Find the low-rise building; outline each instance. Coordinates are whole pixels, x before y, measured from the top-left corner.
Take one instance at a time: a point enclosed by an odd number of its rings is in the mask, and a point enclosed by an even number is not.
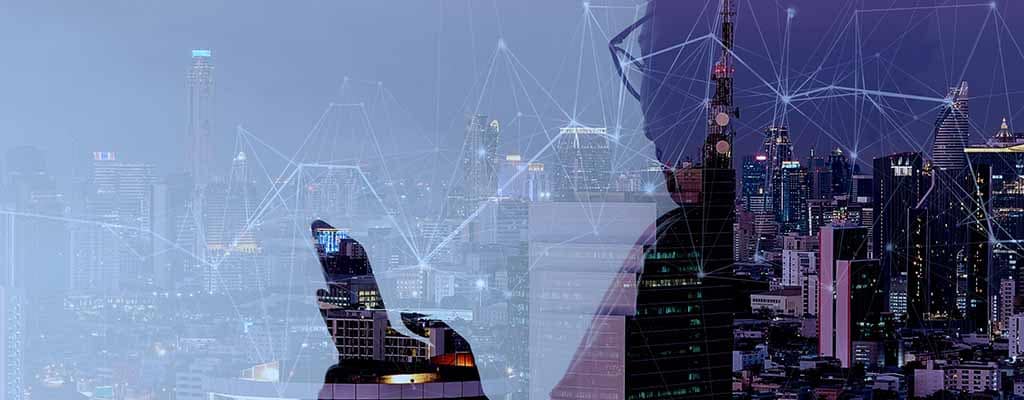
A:
[[[750,299],[751,309],[755,311],[767,311],[779,315],[800,316],[803,310],[803,301],[800,288],[795,287],[791,288],[786,288],[751,294]]]

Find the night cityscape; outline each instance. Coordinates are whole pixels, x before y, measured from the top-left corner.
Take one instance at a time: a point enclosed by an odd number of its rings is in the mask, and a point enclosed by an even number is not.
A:
[[[769,3],[750,0],[558,2],[524,0],[522,7],[502,1],[348,2],[278,6],[106,4],[87,9],[51,1],[10,7],[8,35],[10,71],[0,82],[9,96],[0,126],[0,200],[0,400],[527,399],[596,400],[767,400],[1024,399],[1024,263],[1024,158],[1024,130],[1014,130],[1024,111],[1022,4],[933,0]]]

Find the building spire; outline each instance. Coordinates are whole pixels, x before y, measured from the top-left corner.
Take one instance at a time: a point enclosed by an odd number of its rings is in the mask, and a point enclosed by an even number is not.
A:
[[[719,39],[722,51],[719,59],[713,67],[711,77],[715,84],[715,92],[708,105],[708,121],[707,136],[705,141],[703,158],[704,168],[732,168],[732,148],[734,132],[731,122],[732,118],[738,118],[738,110],[733,103],[733,79],[734,69],[732,61],[732,51],[734,36],[734,24],[735,10],[733,6],[733,0],[722,0],[720,15],[720,21],[721,35]]]

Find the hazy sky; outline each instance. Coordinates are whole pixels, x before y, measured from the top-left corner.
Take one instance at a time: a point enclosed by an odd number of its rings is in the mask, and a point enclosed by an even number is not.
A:
[[[65,175],[68,157],[84,158],[93,150],[118,150],[126,158],[156,163],[163,173],[180,168],[184,154],[185,80],[191,48],[212,48],[216,66],[216,135],[226,164],[238,123],[283,151],[290,153],[331,101],[337,101],[344,76],[356,82],[384,82],[401,134],[449,147],[460,141],[463,114],[476,108],[508,121],[527,107],[521,94],[512,93],[512,70],[488,67],[498,39],[502,37],[523,67],[519,72],[549,129],[562,118],[555,103],[567,108],[578,103],[582,120],[598,123],[614,106],[597,107],[599,95],[616,93],[603,35],[613,35],[633,19],[635,0],[593,1],[592,5],[626,8],[593,8],[594,24],[586,25],[582,2],[574,0],[356,0],[270,2],[266,1],[109,1],[87,2],[44,0],[6,3],[0,17],[0,42],[5,54],[0,81],[0,133],[4,147],[30,143],[48,149],[55,174]],[[738,51],[761,78],[741,66],[736,73],[741,105],[740,151],[759,143],[757,130],[770,122],[772,97],[759,80],[773,81],[788,51],[790,71],[813,71],[831,48],[821,80],[853,84],[854,26],[859,27],[865,86],[937,97],[964,72],[972,87],[972,121],[985,136],[998,124],[998,116],[1020,112],[1019,99],[1004,94],[1022,87],[1024,79],[1013,73],[1024,65],[1015,41],[1023,32],[1010,23],[1024,16],[1024,4],[999,3],[997,15],[984,7],[949,7],[951,1],[917,0],[838,2],[815,0],[773,1],[740,0]],[[807,115],[791,117],[794,134],[804,148],[816,144],[822,150],[837,141],[869,152],[905,149],[911,146],[882,122],[857,129],[850,118],[854,101],[837,97],[801,107]],[[893,117],[906,120],[917,144],[924,147],[934,115],[924,112],[935,104],[889,99]],[[695,36],[709,30],[704,2],[694,2],[694,14]],[[784,36],[787,8],[795,10],[788,47]],[[625,113],[635,115],[635,103],[626,101]],[[862,11],[876,8],[905,8],[886,12]],[[994,34],[1008,22],[1012,33]],[[360,84],[367,93],[373,93],[373,84]],[[917,111],[921,121],[910,122]],[[485,80],[493,85],[482,91]]]

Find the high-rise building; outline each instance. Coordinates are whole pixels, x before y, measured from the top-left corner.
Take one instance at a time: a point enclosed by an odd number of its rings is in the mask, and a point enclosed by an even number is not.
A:
[[[449,194],[446,214],[453,217],[464,218],[473,214],[482,202],[497,195],[498,183],[499,157],[497,152],[500,133],[500,126],[497,120],[488,121],[487,115],[471,115],[468,120],[461,155],[460,165],[461,179],[454,185]]]
[[[1012,133],[1004,117],[996,134],[983,145],[971,146],[965,149],[972,175],[988,179],[987,188],[979,185],[977,193],[988,193],[990,201],[986,202],[973,199],[967,205],[974,206],[979,204],[986,205],[987,210],[980,210],[975,207],[971,207],[974,213],[984,211],[985,218],[970,221],[987,225],[979,228],[991,231],[992,274],[996,277],[1008,278],[1014,280],[1016,293],[1024,293],[1024,267],[1019,263],[1024,245],[1024,201],[1024,173],[1019,166],[1024,164],[1024,134]],[[1014,313],[1024,312],[1024,305],[1019,302],[1014,307]]]
[[[545,170],[545,164],[538,162],[529,162],[518,154],[508,154],[499,166],[498,179],[498,196],[509,197],[531,201],[545,201],[551,199],[551,182]]]
[[[232,159],[230,176],[225,180],[216,180],[207,185],[204,196],[205,232],[207,248],[214,251],[255,251],[255,233],[257,222],[253,220],[257,204],[260,199],[256,197],[255,186],[248,174],[247,158],[245,152],[240,152]]]
[[[170,289],[196,289],[199,285],[200,267],[206,246],[201,234],[205,225],[202,220],[202,211],[193,179],[189,173],[176,173],[168,176],[154,186],[153,195],[153,232],[160,234],[163,238],[154,238],[154,283],[159,287]]]
[[[783,233],[795,232],[805,234],[809,234],[808,205],[809,190],[808,183],[808,170],[797,161],[787,161],[782,164],[780,169],[777,189],[778,195],[778,209],[777,219]]]
[[[553,173],[557,176],[554,191],[554,196],[557,200],[568,201],[575,201],[591,193],[608,192],[611,182],[611,151],[606,128],[596,128],[577,126],[560,128],[560,132],[555,144],[555,151],[560,165],[555,167]]]
[[[21,290],[6,286],[0,286],[0,400],[20,400],[25,398],[24,362],[25,324],[24,296]]]
[[[68,202],[63,194],[58,192],[55,180],[49,173],[45,151],[31,146],[20,146],[10,149],[6,154],[6,175],[5,198],[0,199],[4,207],[11,207],[19,213],[34,214],[45,217],[12,214],[0,215],[0,252],[8,263],[8,269],[0,279],[0,285],[17,286],[22,288],[33,303],[52,302],[68,289],[68,258],[69,232],[68,225],[59,219],[66,216]]]
[[[807,161],[808,198],[815,200],[831,200],[833,195],[832,178],[832,170],[828,159],[814,154],[813,149]]]
[[[968,103],[968,86],[966,81],[962,81],[958,86],[950,88],[947,95],[948,103],[941,111],[935,122],[933,146],[932,150],[933,166],[935,170],[959,173],[966,167],[967,160],[963,150],[967,147],[969,134]]]
[[[819,273],[819,355],[837,358],[843,367],[850,367],[857,362],[871,364],[884,363],[885,322],[883,318],[884,306],[883,291],[879,284],[880,274],[878,260],[867,259],[867,245],[868,231],[867,227],[845,226],[825,226],[820,230],[821,254]]]
[[[910,220],[911,210],[918,207],[924,196],[925,184],[923,158],[920,153],[898,153],[874,159],[874,172],[873,208],[876,216],[872,227],[874,256],[880,259],[883,277],[880,283],[892,294],[905,298],[909,297],[909,310],[891,309],[897,315],[919,315],[927,302],[924,296],[924,276],[923,263],[919,265],[913,263]],[[906,290],[913,293],[900,293],[899,288],[910,286]],[[908,275],[913,276],[913,282],[908,282]],[[908,283],[893,285],[896,281]]]
[[[768,157],[763,154],[745,156],[743,162],[743,174],[741,184],[741,200],[744,210],[750,214],[751,223],[749,236],[750,252],[751,259],[742,258],[738,261],[754,261],[753,258],[762,257],[762,253],[773,243],[778,233],[778,226],[772,206],[772,199],[769,187],[770,181]]]
[[[71,288],[78,291],[110,293],[116,291],[125,283],[143,283],[151,280],[152,268],[151,259],[139,255],[151,253],[152,211],[152,186],[155,182],[152,165],[120,161],[113,152],[94,152],[93,157],[93,171],[85,206],[85,217],[97,223],[79,226],[73,233],[73,252],[71,274]]]
[[[969,193],[965,200],[960,202],[962,209],[960,221],[969,221],[963,229],[962,258],[962,267],[958,268],[958,303],[963,304],[961,313],[966,321],[969,329],[976,333],[991,333],[998,319],[992,309],[997,303],[993,301],[999,293],[999,280],[990,268],[992,256],[992,243],[999,226],[993,226],[990,221],[992,199],[991,190],[992,167],[988,165],[971,166],[972,173],[966,174],[964,181]]]
[[[213,129],[212,120],[214,93],[214,87],[212,53],[209,49],[196,49],[191,52],[191,65],[187,77],[187,87],[188,91],[187,104],[188,109],[187,124],[187,142],[186,154],[188,162],[187,170],[192,176],[196,184],[202,185],[207,183],[210,177],[210,168],[212,168],[212,133]]]
[[[744,156],[742,163],[741,192],[741,197],[744,208],[750,212],[752,203],[760,203],[761,201],[753,198],[758,197],[767,196],[768,190],[768,170],[767,156],[762,154]]]
[[[1024,355],[1024,314],[1015,314],[1009,317],[1009,321],[1007,329],[1007,337],[1009,344],[1009,357],[1014,361],[1022,355]]]
[[[935,319],[960,320],[963,328],[979,333],[988,332],[990,328],[991,302],[990,293],[994,294],[998,291],[989,285],[994,282],[989,273],[990,247],[992,227],[987,223],[991,199],[991,166],[981,163],[968,168],[967,142],[969,126],[969,118],[966,82],[961,82],[959,86],[952,88],[948,96],[949,101],[940,112],[935,123],[931,183],[921,204],[927,208],[927,239],[924,244],[927,249],[927,264],[929,316]]]
[[[1016,282],[1011,279],[1005,278],[1000,280],[999,285],[998,305],[995,309],[995,314],[993,323],[996,327],[993,331],[1005,335],[1010,323],[1010,319],[1014,314],[1014,303],[1016,295]]]
[[[205,262],[202,266],[202,287],[206,293],[221,293],[253,290],[265,287],[268,276],[266,268],[259,256],[262,249],[256,239],[256,232],[260,225],[260,221],[256,220],[256,207],[259,200],[255,192],[255,186],[248,174],[247,158],[245,152],[239,152],[232,161],[230,175],[225,179],[214,179],[204,187],[202,200],[205,244]]]
[[[852,192],[851,181],[851,169],[849,161],[841,149],[837,147],[828,155],[828,165],[831,171],[831,191],[833,196],[848,195]]]
[[[767,158],[768,191],[770,195],[773,213],[777,216],[781,211],[781,180],[783,165],[785,162],[794,161],[793,146],[789,136],[787,127],[780,125],[773,125],[766,128],[762,152]]]

